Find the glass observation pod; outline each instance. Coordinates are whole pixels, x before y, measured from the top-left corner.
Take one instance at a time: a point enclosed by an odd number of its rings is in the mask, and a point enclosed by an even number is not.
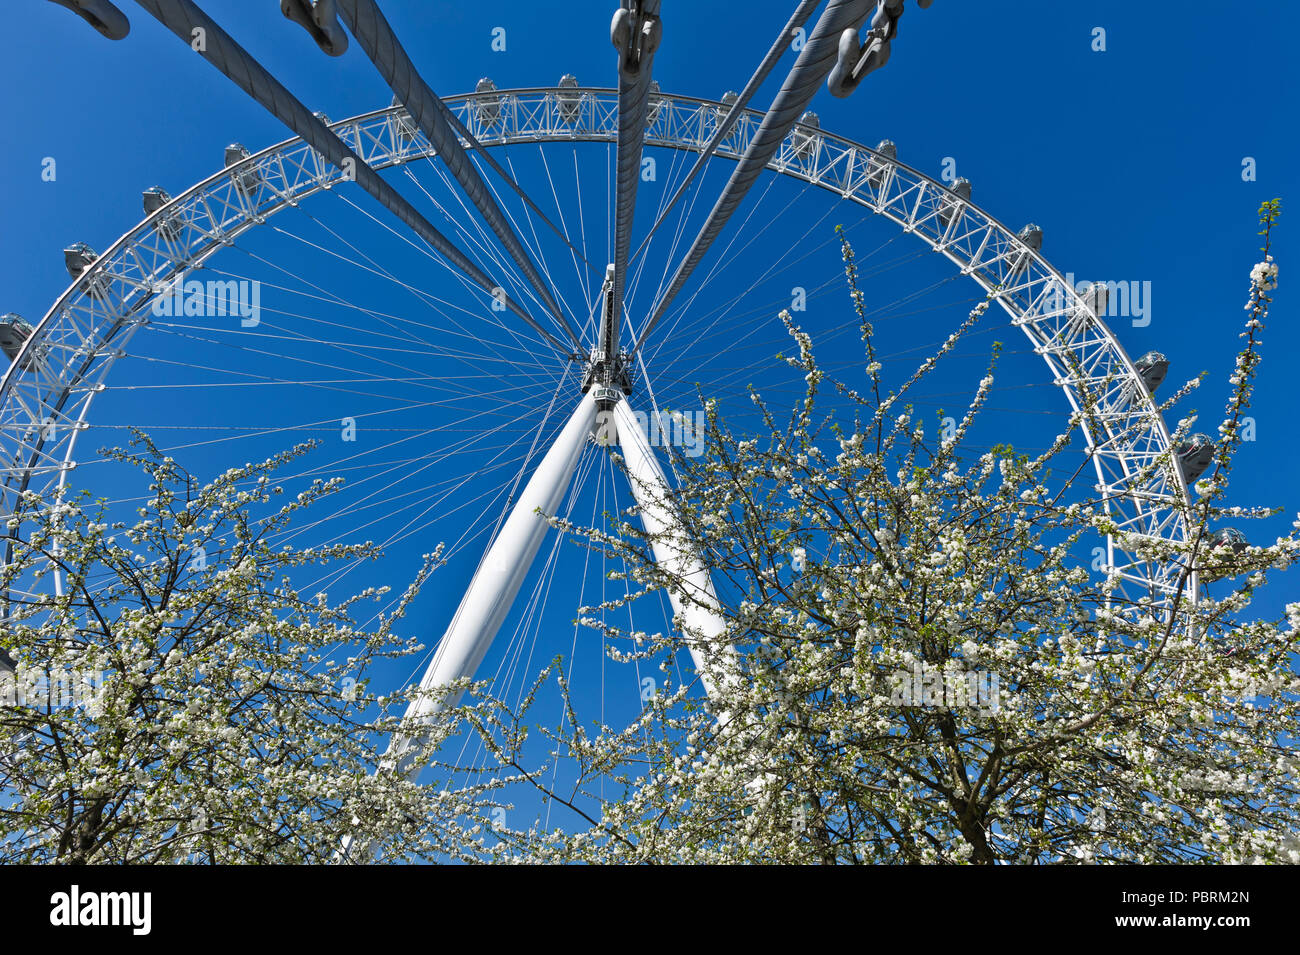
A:
[[[939,216],[945,227],[949,225],[957,212],[962,205],[969,202],[972,192],[972,184],[968,179],[961,177],[956,180],[948,190],[952,197],[945,200],[939,212]]]
[[[1216,549],[1228,547],[1235,553],[1241,553],[1248,545],[1248,541],[1244,533],[1234,527],[1225,527],[1217,530],[1212,541],[1212,546]]]
[[[487,127],[495,126],[501,119],[501,102],[499,98],[486,97],[481,99],[478,105],[478,120],[481,125]],[[489,78],[484,77],[479,80],[475,87],[475,92],[479,94],[490,93],[496,90],[495,83]]]
[[[1100,318],[1106,315],[1109,302],[1109,287],[1101,283],[1087,283],[1077,290],[1079,296],[1093,314]]]
[[[1014,277],[1021,273],[1027,266],[1030,259],[1030,253],[1039,251],[1042,247],[1043,231],[1040,227],[1033,223],[1029,223],[1021,229],[1017,236],[1020,241],[1028,250],[1015,253],[1008,272],[1008,277]]]
[[[1154,393],[1166,377],[1170,364],[1168,358],[1162,353],[1152,350],[1139,357],[1134,363],[1139,375],[1150,392]]]
[[[262,181],[262,177],[256,168],[250,165],[232,173],[231,178],[237,189],[246,196],[250,195]],[[249,158],[251,154],[247,148],[240,143],[236,142],[226,146],[224,153],[224,159],[226,167],[236,166]]]
[[[649,107],[647,115],[647,127],[652,127],[656,124],[661,114],[664,105],[664,101],[660,94],[660,85],[657,80],[652,80],[650,84],[649,101]]]
[[[159,186],[152,186],[142,191],[142,205],[146,216],[151,216],[172,201],[172,197],[166,190]],[[181,231],[181,224],[176,215],[172,214],[160,219],[155,227],[157,232],[169,240],[174,241],[178,239]]]
[[[727,90],[721,97],[719,101],[721,105],[712,109],[714,130],[721,126],[733,105],[737,102],[739,95],[735,90]],[[726,152],[736,153],[741,141],[739,137],[741,119],[733,125],[730,132],[719,144],[719,149]],[[712,135],[711,131],[705,138],[705,142]]]
[[[33,331],[33,327],[17,313],[8,313],[0,317],[0,349],[11,362],[15,360],[21,348]]]
[[[557,96],[557,110],[562,123],[572,124],[579,118],[581,105],[581,97],[579,93],[560,92]],[[563,91],[576,90],[579,86],[577,78],[572,74],[567,73],[559,79],[558,87]]]
[[[868,181],[874,188],[879,189],[883,184],[886,170],[897,158],[897,146],[892,140],[885,139],[879,143],[874,151],[888,161],[884,163],[877,162],[872,164],[872,168],[867,177]]]
[[[1178,463],[1188,487],[1193,485],[1212,463],[1216,445],[1207,434],[1197,432],[1175,445],[1175,452]]]
[[[820,118],[815,112],[807,111],[801,117],[797,126],[792,135],[793,146],[795,155],[802,161],[807,161],[814,153],[819,142]]]
[[[419,132],[418,128],[408,112],[403,108],[395,114],[396,134],[397,141],[404,147],[410,145],[416,138]],[[390,104],[392,108],[400,108],[404,105],[395,94]]]
[[[1233,527],[1223,527],[1214,531],[1210,541],[1210,551],[1199,564],[1199,575],[1202,583],[1210,583],[1238,575],[1244,572],[1244,568],[1236,565],[1232,558],[1240,554],[1249,546],[1246,536],[1239,530]]]
[[[76,242],[64,249],[65,265],[71,278],[79,279],[98,257],[98,253],[85,242]],[[106,280],[101,276],[92,280],[88,279],[78,284],[81,291],[99,300],[103,300],[107,290]]]

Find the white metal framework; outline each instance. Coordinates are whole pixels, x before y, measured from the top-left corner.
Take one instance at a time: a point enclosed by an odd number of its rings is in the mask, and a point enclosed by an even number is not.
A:
[[[947,258],[995,297],[1030,340],[1075,409],[1087,408],[1083,431],[1097,470],[1099,488],[1123,531],[1182,541],[1186,532],[1178,505],[1187,493],[1164,420],[1123,347],[1087,303],[1042,256],[1001,223],[939,183],[882,152],[811,127],[796,126],[768,165],[772,170],[831,191],[888,218]],[[146,303],[179,273],[199,265],[246,230],[340,180],[339,171],[298,138],[271,147],[197,184],[126,233],[65,291],[39,323],[0,381],[0,514],[12,513],[16,495],[26,489],[42,491],[64,481],[92,402],[134,332],[149,319]],[[470,94],[446,100],[467,128],[485,145],[579,141],[617,142],[617,91],[605,89],[540,88]],[[434,150],[399,108],[388,108],[332,124],[332,129],[375,169],[429,157]],[[646,141],[649,145],[695,151],[706,145],[726,107],[704,99],[658,94],[652,98]],[[1111,542],[1109,563],[1114,572],[1157,598],[1169,598],[1178,584],[1181,566],[1149,563],[1127,556]],[[717,150],[717,155],[737,160],[762,119],[759,112],[747,111]]]
[[[951,190],[882,152],[800,123],[781,143],[766,168],[822,188],[871,210],[923,241],[986,290],[1028,337],[1072,407],[1083,412],[1082,431],[1095,467],[1099,491],[1122,531],[1179,541],[1187,534],[1182,515],[1187,492],[1163,417],[1124,348],[1081,296],[1025,240]],[[24,489],[45,493],[66,481],[93,402],[134,333],[149,320],[149,301],[180,273],[198,266],[247,230],[341,180],[341,172],[301,139],[291,139],[229,166],[163,206],[118,240],[75,280],[34,329],[0,382],[0,512],[8,516]],[[672,523],[645,490],[668,485],[648,445],[636,438],[623,395],[597,387],[581,401],[535,474],[468,591],[423,683],[430,688],[473,673],[523,580],[547,526],[536,511],[550,512],[570,480],[600,399],[621,420],[620,435],[647,525]],[[616,143],[619,135],[618,90],[565,88],[489,90],[445,100],[454,117],[484,146],[577,141]],[[375,170],[430,157],[434,149],[400,106],[330,124],[330,129]],[[645,145],[697,152],[706,147],[727,107],[715,101],[653,93],[648,106]],[[1181,583],[1195,593],[1178,564],[1146,562],[1123,552],[1113,538],[1109,544],[1110,571],[1158,603],[1170,601]],[[707,571],[687,547],[655,554],[699,593],[693,609],[675,604],[698,633],[719,633],[720,621],[705,608],[714,599]],[[764,116],[746,109],[717,148],[718,157],[741,159]]]

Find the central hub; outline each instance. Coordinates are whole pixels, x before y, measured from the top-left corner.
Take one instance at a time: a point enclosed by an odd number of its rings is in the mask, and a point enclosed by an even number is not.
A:
[[[602,396],[602,392],[610,392],[628,395],[632,394],[631,355],[619,349],[619,331],[616,319],[615,284],[615,266],[611,263],[607,268],[601,295],[602,314],[596,347],[591,352],[583,377],[582,390],[584,394],[596,386],[599,411],[609,411],[617,400]]]

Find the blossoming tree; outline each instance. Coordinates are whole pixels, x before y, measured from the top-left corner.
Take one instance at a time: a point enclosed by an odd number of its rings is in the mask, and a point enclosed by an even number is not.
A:
[[[377,551],[370,543],[275,548],[271,542],[334,491],[335,482],[320,482],[283,504],[274,472],[310,450],[307,444],[201,484],[140,434],[133,451],[110,451],[110,457],[139,468],[150,488],[135,522],[107,523],[100,506],[83,498],[45,502],[30,496],[9,526],[14,553],[0,581],[7,596],[0,691],[0,862],[146,863],[150,862],[283,863],[344,861],[347,846],[365,845],[355,860],[425,857],[464,858],[475,823],[490,807],[490,787],[450,792],[379,769],[385,741],[397,728],[406,693],[378,699],[368,690],[367,667],[420,649],[393,631],[440,556],[433,553],[393,612],[368,629],[358,625],[353,614],[384,592],[372,589],[335,604],[325,594],[300,593],[291,582],[303,567],[371,558]],[[455,719],[421,737],[416,756],[430,763]]]
[[[907,398],[989,307],[987,301],[898,388],[887,393],[851,246],[843,244],[850,299],[863,333],[865,385],[835,380],[818,364],[815,343],[785,315],[807,390],[787,417],[753,393],[765,425],[759,436],[734,432],[710,402],[707,453],[678,459],[670,542],[654,540],[629,513],[612,531],[553,521],[627,567],[628,595],[583,612],[620,659],[660,660],[689,642],[706,661],[697,685],[666,678],[633,726],[589,729],[570,700],[563,725],[541,735],[577,767],[560,793],[537,762],[529,714],[477,691],[414,739],[410,760],[447,770],[421,785],[386,765],[386,739],[411,736],[396,714],[413,693],[373,697],[364,676],[374,662],[418,651],[393,631],[440,557],[433,553],[393,613],[368,630],[353,618],[372,590],[338,604],[293,587],[305,565],[372,556],[371,544],[274,549],[269,541],[335,488],[328,481],[281,505],[274,471],[309,450],[305,446],[200,483],[143,437],[115,459],[140,467],[152,483],[137,522],[109,524],[91,501],[29,499],[9,527],[14,557],[2,571],[5,625],[0,644],[0,806],[0,862],[288,862],[426,858],[505,861],[1048,862],[1300,861],[1296,749],[1300,602],[1280,620],[1252,619],[1250,602],[1271,571],[1300,555],[1295,534],[1255,547],[1218,533],[1221,520],[1270,514],[1228,506],[1228,482],[1278,270],[1268,250],[1278,205],[1261,208],[1265,259],[1252,269],[1246,322],[1212,468],[1183,507],[1184,543],[1124,537],[1100,499],[1064,499],[1048,476],[1069,450],[1069,432],[1032,457],[1006,445],[964,458],[962,440],[987,406],[997,357],[952,433],[932,440]],[[1111,533],[1129,550],[1220,582],[1213,591],[1164,603],[1125,594],[1117,578],[1090,570],[1085,543]],[[663,589],[722,618],[722,633],[692,631],[680,613],[673,633],[647,634],[617,628],[611,608]],[[550,831],[484,825],[522,785],[572,810],[569,824]],[[439,743],[468,728],[505,772],[475,774],[473,785],[437,760]],[[655,543],[699,550],[712,570],[718,597],[686,585],[652,557]],[[46,695],[24,696],[23,673],[46,674]],[[49,693],[53,674],[70,675],[70,701]],[[850,413],[827,417],[828,389]]]
[[[637,726],[562,740],[594,797],[601,774],[618,765],[630,796],[607,803],[597,824],[544,838],[504,834],[496,851],[505,856],[599,861],[1012,863],[1300,861],[1295,653],[1300,650],[1300,603],[1290,604],[1282,621],[1251,619],[1248,606],[1272,567],[1289,564],[1300,551],[1295,535],[1252,547],[1215,532],[1225,517],[1264,516],[1225,504],[1242,413],[1248,404],[1277,268],[1268,250],[1279,209],[1275,201],[1260,209],[1265,260],[1252,270],[1246,324],[1212,468],[1182,515],[1191,529],[1184,544],[1122,537],[1123,547],[1182,566],[1184,591],[1193,571],[1222,583],[1192,602],[1185,591],[1169,605],[1126,596],[1116,577],[1091,571],[1082,542],[1121,532],[1099,499],[1067,501],[1049,489],[1048,471],[1063,461],[1070,435],[1034,457],[1003,445],[970,460],[960,457],[960,440],[984,408],[997,370],[991,366],[951,440],[932,440],[906,403],[909,390],[960,340],[987,302],[898,391],[885,393],[851,247],[843,243],[849,289],[864,341],[865,388],[834,380],[819,366],[814,342],[785,316],[798,353],[786,359],[806,375],[806,395],[788,418],[753,394],[768,426],[759,437],[733,433],[711,404],[708,454],[678,460],[677,534],[694,540],[713,570],[726,630],[710,647],[708,712],[691,703],[700,690],[679,684],[651,701]],[[709,601],[651,560],[651,541],[629,517],[613,533],[562,524],[628,565],[632,591],[676,590],[681,600]],[[593,612],[587,618],[626,659],[709,639],[705,633],[635,634],[610,625]],[[827,421],[818,402],[830,388],[850,403],[852,420]]]

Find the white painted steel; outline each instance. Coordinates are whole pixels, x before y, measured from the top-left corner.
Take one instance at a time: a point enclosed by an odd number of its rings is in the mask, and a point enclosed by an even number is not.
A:
[[[571,482],[579,457],[592,432],[597,407],[591,394],[586,394],[576,406],[565,425],[537,467],[475,573],[420,683],[421,691],[435,691],[465,677],[472,677],[505,619],[550,526],[547,518],[555,514]],[[455,705],[458,696],[454,694],[439,701],[437,693],[423,693],[408,709],[405,719],[410,726],[427,725],[441,709]],[[394,741],[387,758],[401,762],[411,743],[408,738]]]
[[[821,130],[796,126],[767,167],[871,209],[933,248],[986,290],[1030,339],[1073,409],[1088,409],[1081,427],[1096,472],[1098,489],[1121,531],[1176,541],[1186,540],[1188,497],[1163,416],[1118,339],[1062,275],[1011,230],[940,183],[876,150]],[[45,493],[75,466],[75,440],[88,424],[87,410],[136,331],[148,322],[148,303],[154,291],[283,209],[339,182],[339,173],[299,138],[274,146],[216,174],[153,213],[102,254],[48,311],[0,381],[0,514],[10,514],[24,489]],[[448,106],[485,146],[551,142],[616,142],[618,93],[609,89],[493,90],[445,100]],[[412,136],[406,111],[394,107],[331,124],[331,128],[375,169],[431,157],[434,151],[422,133]],[[652,97],[646,145],[694,151],[707,147],[724,106],[718,102],[663,94]],[[1158,605],[1172,605],[1180,592],[1194,601],[1198,584],[1177,561],[1150,562],[1110,542],[1108,570]],[[722,159],[740,159],[760,124],[761,114],[746,110],[716,154]],[[259,185],[249,194],[234,185],[246,171],[256,171]]]
[[[672,488],[642,429],[641,425],[627,401],[621,399],[608,414],[613,414],[619,445],[625,461],[644,531],[649,535],[656,564],[676,579],[676,586],[668,592],[672,607],[686,635],[687,645],[708,697],[715,698],[717,683],[736,671],[734,650],[723,639],[725,626],[712,580],[693,542],[671,508]]]

